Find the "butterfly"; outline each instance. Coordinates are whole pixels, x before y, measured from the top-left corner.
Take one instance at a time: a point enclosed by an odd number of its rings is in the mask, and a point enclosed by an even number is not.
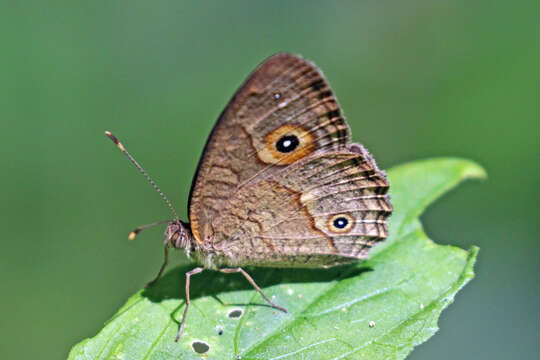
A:
[[[388,193],[390,185],[384,172],[378,168],[373,158],[362,145],[350,141],[351,134],[337,101],[321,72],[315,65],[297,55],[278,53],[260,64],[234,95],[219,117],[207,141],[194,178],[189,197],[189,222],[181,221],[170,201],[114,135],[107,131],[106,135],[118,146],[147,178],[171,209],[175,218],[168,221],[164,236],[164,261],[157,276],[150,284],[158,280],[167,266],[169,248],[183,249],[198,266],[186,273],[186,297],[184,313],[176,338],[178,340],[184,328],[190,302],[189,285],[191,276],[208,269],[229,273],[241,273],[272,307],[287,312],[283,308],[272,302],[243,268],[249,266],[300,268],[324,268],[353,262],[367,258],[370,249],[388,236],[387,218],[392,214],[392,205]],[[130,235],[131,240],[143,229],[163,222],[138,227]]]

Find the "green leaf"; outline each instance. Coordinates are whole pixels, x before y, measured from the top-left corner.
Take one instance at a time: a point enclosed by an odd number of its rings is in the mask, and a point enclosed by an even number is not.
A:
[[[84,340],[72,349],[69,359],[244,359],[401,359],[406,357],[415,346],[425,341],[437,331],[437,320],[441,311],[452,301],[457,291],[474,277],[473,267],[478,250],[475,246],[468,252],[455,247],[435,245],[424,233],[418,218],[427,205],[466,178],[481,178],[485,176],[483,169],[470,161],[455,159],[435,159],[411,163],[392,169],[389,173],[395,210],[390,227],[391,237],[375,249],[369,260],[352,266],[317,270],[250,269],[250,273],[275,301],[290,310],[286,315],[267,306],[262,298],[239,276],[207,271],[193,277],[191,290],[194,300],[188,316],[185,330],[178,343],[174,342],[184,304],[184,273],[193,266],[179,267],[169,272],[155,286],[138,292],[130,299],[94,338]],[[229,318],[230,310],[239,309],[244,313],[240,318]],[[194,350],[202,351],[203,345],[192,345],[197,341],[208,345],[209,349],[202,355]]]

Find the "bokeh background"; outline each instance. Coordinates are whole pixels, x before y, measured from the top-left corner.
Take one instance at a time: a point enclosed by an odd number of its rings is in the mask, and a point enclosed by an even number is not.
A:
[[[539,2],[455,1],[428,0],[412,1],[287,2],[219,1],[4,1],[0,2],[0,215],[1,237],[0,264],[0,359],[62,359],[74,343],[95,334],[127,298],[152,277],[161,263],[161,229],[152,229],[130,244],[125,237],[133,227],[171,216],[156,193],[102,134],[107,128],[115,132],[164,189],[185,219],[190,184],[202,147],[217,116],[245,77],[258,63],[278,50],[299,53],[316,62],[323,69],[338,97],[351,126],[354,139],[367,145],[384,169],[411,160],[440,156],[458,156],[476,160],[488,170],[488,181],[468,183],[441,199],[422,217],[428,234],[439,243],[481,247],[476,279],[465,288],[440,318],[440,332],[413,352],[410,359],[480,359],[537,358],[540,332],[539,233],[538,227],[540,56]]]

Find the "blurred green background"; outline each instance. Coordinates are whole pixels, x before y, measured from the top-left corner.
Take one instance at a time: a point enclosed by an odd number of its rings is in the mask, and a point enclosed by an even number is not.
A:
[[[488,181],[465,184],[432,206],[423,218],[427,233],[440,243],[481,246],[476,279],[461,292],[440,319],[441,332],[413,352],[410,359],[481,359],[536,358],[540,333],[539,231],[538,227],[540,55],[539,2],[451,1],[264,2],[230,1],[181,2],[177,1],[1,1],[0,6],[0,144],[1,234],[0,359],[64,359],[73,344],[94,335],[126,300],[156,273],[161,260],[161,229],[151,229],[134,243],[127,243],[126,234],[136,226],[171,216],[157,194],[103,135],[105,129],[113,130],[162,187],[185,218],[190,183],[203,146],[217,116],[248,73],[265,58],[279,50],[300,53],[323,68],[351,124],[354,140],[366,144],[383,168],[426,157],[459,156],[479,161],[489,172]]]

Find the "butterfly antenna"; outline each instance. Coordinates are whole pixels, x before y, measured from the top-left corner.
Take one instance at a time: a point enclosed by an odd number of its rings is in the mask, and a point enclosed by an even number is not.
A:
[[[125,148],[115,135],[108,131],[105,131],[105,135],[111,139],[116,145],[128,158],[146,178],[148,181],[160,195],[164,201],[168,206],[174,215],[176,220],[180,221],[179,217],[176,211],[169,200],[158,186],[149,175],[142,167]]]
[[[145,229],[159,225],[166,223],[167,223],[171,220],[164,220],[156,222],[149,224],[143,225],[138,227],[132,231],[130,233],[128,236],[128,240],[132,241],[133,240],[135,239],[138,233]]]

